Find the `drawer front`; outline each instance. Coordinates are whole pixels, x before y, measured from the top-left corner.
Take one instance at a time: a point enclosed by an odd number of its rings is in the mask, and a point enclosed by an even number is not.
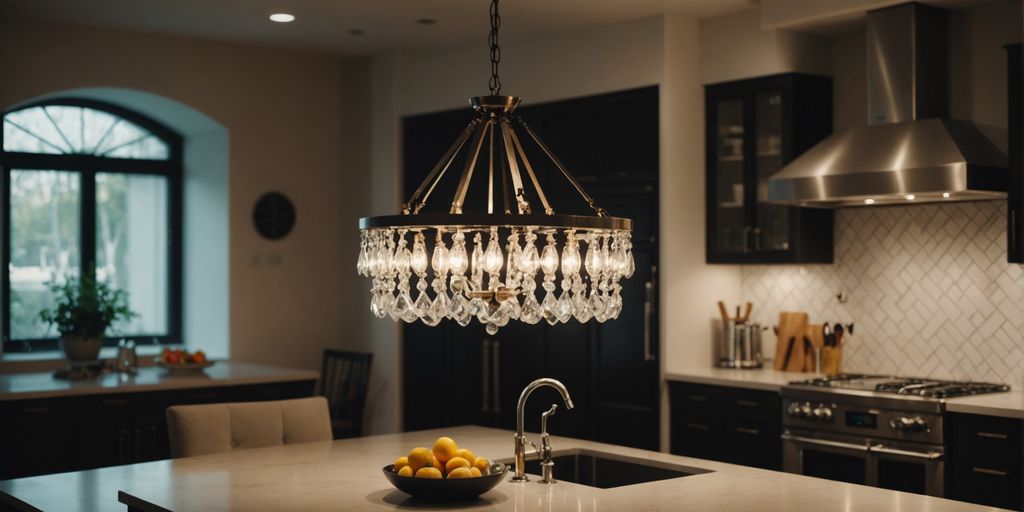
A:
[[[711,460],[724,460],[725,455],[721,448],[721,438],[722,426],[720,417],[699,411],[685,411],[678,414],[673,413],[671,428],[671,445],[670,449],[673,454]]]
[[[686,383],[672,382],[670,385],[670,398],[673,409],[700,410],[718,410],[722,388],[714,386],[710,386]]]
[[[984,505],[1019,510],[1022,504],[1022,488],[1020,459],[988,456],[977,454],[967,453],[958,455],[952,465],[952,488],[950,492],[950,498]]]
[[[782,445],[781,440],[781,426],[777,420],[750,417],[728,416],[723,420],[723,444],[726,454],[725,461],[732,463],[774,470],[781,470]]]
[[[1021,453],[1021,439],[1022,421],[1017,419],[967,414],[952,413],[948,416],[953,426],[952,433],[952,442],[958,452],[966,451],[1001,456],[1012,456],[1019,457]]]
[[[781,400],[778,393],[765,391],[731,388],[724,388],[726,392],[719,399],[719,406],[725,413],[768,418],[781,418]]]

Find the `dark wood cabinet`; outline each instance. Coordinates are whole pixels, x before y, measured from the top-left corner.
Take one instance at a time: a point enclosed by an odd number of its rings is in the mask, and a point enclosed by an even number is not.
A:
[[[1019,510],[1024,502],[1022,491],[1022,448],[1021,441],[1024,422],[1018,419],[956,413],[948,413],[945,424],[947,428],[945,433],[948,457],[946,476],[948,498],[984,505]]]
[[[670,382],[671,426],[671,453],[680,455],[776,470],[781,470],[781,403],[778,393],[773,392],[678,382]]]
[[[309,380],[164,391],[153,391],[5,401],[0,403],[0,474],[0,480],[21,477],[165,459],[170,457],[165,416],[165,409],[172,405],[299,398],[313,396],[315,381]]]
[[[1021,44],[1006,46],[1008,63],[1008,123],[1009,143],[1008,147],[1009,167],[1008,218],[1008,233],[1007,237],[1008,259],[1010,263],[1024,263],[1024,61]]]
[[[492,337],[474,320],[465,328],[446,320],[436,328],[417,323],[403,325],[404,429],[409,430],[465,424],[474,424],[515,429],[515,410],[520,391],[533,379],[549,376],[560,380],[570,389],[576,408],[566,412],[556,391],[543,387],[534,393],[526,411],[527,429],[538,430],[540,414],[556,402],[560,409],[549,425],[551,433],[652,449],[659,446],[658,320],[657,297],[659,130],[659,103],[657,87],[647,88],[521,107],[520,114],[574,174],[598,203],[613,215],[633,218],[635,276],[621,283],[624,308],[619,318],[605,322],[527,325],[513,320]],[[467,108],[454,111],[412,116],[404,120],[404,187],[408,197],[472,117]],[[592,214],[570,184],[545,158],[535,157],[529,144],[526,149],[537,166],[546,191],[558,214]],[[444,211],[455,190],[450,183],[441,182],[424,211]],[[474,192],[472,183],[467,198],[467,212]]]
[[[832,130],[832,78],[795,73],[783,74],[705,86],[706,120],[706,258],[709,263],[831,263],[833,259],[833,211],[771,204],[767,201],[768,179],[800,154],[830,134]]]

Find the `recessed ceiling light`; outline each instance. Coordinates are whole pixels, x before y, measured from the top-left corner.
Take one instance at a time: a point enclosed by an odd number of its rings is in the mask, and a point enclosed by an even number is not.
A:
[[[365,31],[362,29],[349,29],[348,33],[353,36],[361,36],[365,34]]]
[[[420,18],[416,20],[415,19],[415,23],[422,25],[432,25],[437,23],[437,20],[432,18]]]
[[[864,203],[868,205],[871,205],[875,203],[875,200],[872,198],[868,198],[864,200]]]
[[[943,192],[942,195],[943,198],[950,198],[951,196],[950,192]]]
[[[914,200],[916,199],[916,195],[912,194],[908,194],[905,196],[906,200]]]
[[[291,14],[287,13],[274,13],[269,16],[269,20],[279,23],[287,23],[291,22],[295,20],[295,16]]]

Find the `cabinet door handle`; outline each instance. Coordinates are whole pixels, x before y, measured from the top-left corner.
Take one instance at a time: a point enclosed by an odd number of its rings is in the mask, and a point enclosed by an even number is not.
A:
[[[688,423],[684,423],[684,426],[689,429],[695,430],[708,431],[710,430],[710,426],[705,424],[701,424],[686,422]]]
[[[141,431],[139,427],[135,427],[133,430],[134,452],[130,457],[132,462],[138,462],[141,458]]]
[[[694,402],[707,402],[708,398],[704,395],[687,395],[687,399]]]
[[[1016,232],[1016,223],[1015,219],[1016,215],[1016,210],[1011,209],[1010,213],[1010,217],[1009,221],[1010,225],[1009,231],[1010,235],[1010,240],[1009,245],[1012,253],[1017,253]]]
[[[28,407],[24,407],[20,410],[26,414],[36,414],[47,413],[51,410],[49,406],[32,406]]]
[[[1008,439],[1008,435],[1006,434],[980,431],[976,433],[978,437],[993,439],[1005,440]]]
[[[489,404],[488,400],[489,396],[490,364],[489,357],[490,343],[489,339],[482,339],[481,380],[482,412],[489,412]]]
[[[494,413],[501,413],[500,398],[500,344],[500,340],[493,340],[491,353],[493,365],[492,380],[493,384],[492,386],[493,396],[492,403]]]
[[[736,427],[736,432],[745,434],[754,435],[759,435],[760,431],[759,429],[743,427]]]
[[[980,467],[973,467],[972,470],[975,473],[988,475],[995,476],[1006,477],[1009,473],[1005,471],[998,470]]]
[[[744,400],[740,399],[742,400],[737,400],[737,405],[744,407],[755,408],[761,406],[760,402],[748,400]]]
[[[643,360],[647,362],[654,361],[655,357],[651,351],[651,337],[652,325],[651,325],[654,307],[653,301],[654,299],[654,285],[652,281],[645,282],[644,322],[643,329]]]

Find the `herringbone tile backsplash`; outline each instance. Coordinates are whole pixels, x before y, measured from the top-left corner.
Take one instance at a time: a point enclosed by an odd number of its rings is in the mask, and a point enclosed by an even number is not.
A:
[[[755,265],[742,268],[743,298],[755,302],[754,321],[774,326],[781,310],[801,310],[809,312],[811,323],[855,321],[855,335],[845,339],[843,369],[847,371],[1006,382],[1019,389],[1024,382],[1024,267],[1006,262],[1006,205],[1004,201],[909,206],[869,207],[837,210],[835,226],[835,262],[831,265]],[[841,305],[835,296],[840,290],[848,294],[848,301]]]

